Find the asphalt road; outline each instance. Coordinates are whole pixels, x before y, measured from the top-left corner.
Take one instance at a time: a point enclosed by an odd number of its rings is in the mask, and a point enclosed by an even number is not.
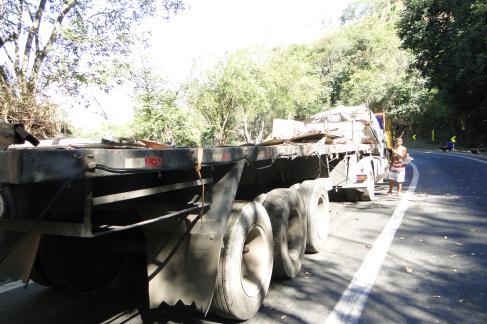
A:
[[[378,194],[375,202],[333,203],[330,235],[326,250],[318,254],[307,255],[302,270],[296,279],[286,281],[273,281],[261,311],[248,323],[306,323],[358,322],[363,323],[409,323],[422,322],[487,323],[487,157],[469,154],[411,151],[417,171],[408,166],[404,194],[400,197],[385,197],[386,185],[377,185]],[[0,323],[30,323],[34,322],[53,323],[140,323],[141,319],[137,311],[135,297],[115,287],[95,295],[67,295],[32,283],[25,289],[13,283],[0,287]],[[205,320],[175,313],[159,315],[159,322],[218,322],[222,320],[211,316]]]

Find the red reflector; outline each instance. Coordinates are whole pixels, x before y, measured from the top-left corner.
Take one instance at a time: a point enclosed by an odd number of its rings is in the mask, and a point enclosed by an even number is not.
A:
[[[231,154],[228,152],[224,152],[222,155],[222,160],[227,161],[229,161],[231,158]]]
[[[159,167],[162,165],[162,159],[159,157],[146,157],[145,160],[145,166],[150,168],[154,168]]]
[[[363,182],[367,179],[367,175],[357,175],[357,180],[355,181],[359,182]]]

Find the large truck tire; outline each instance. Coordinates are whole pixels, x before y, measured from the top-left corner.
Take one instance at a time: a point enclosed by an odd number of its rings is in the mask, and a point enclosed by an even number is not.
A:
[[[39,284],[74,293],[83,293],[96,291],[102,289],[106,286],[115,278],[122,268],[124,261],[123,257],[115,254],[111,250],[109,238],[86,239],[80,238],[45,235],[41,239],[38,252],[31,276],[32,280]]]
[[[303,200],[305,213],[305,218],[307,222],[307,237],[306,252],[311,253],[316,253],[322,250],[328,237],[329,223],[329,197],[324,182],[318,179],[319,180],[312,180],[304,181],[299,188],[299,191]]]
[[[274,265],[273,276],[281,278],[292,278],[296,276],[301,268],[302,262],[306,247],[306,237],[307,227],[303,203],[300,193],[296,190],[288,189],[275,189],[268,193],[263,205],[267,211],[271,221],[274,240]]]
[[[255,315],[261,306],[268,290],[272,274],[273,260],[273,241],[271,224],[267,212],[259,202],[242,202],[234,203],[224,238],[224,244],[220,259],[216,285],[212,303],[212,311],[223,317],[238,320],[246,320]]]

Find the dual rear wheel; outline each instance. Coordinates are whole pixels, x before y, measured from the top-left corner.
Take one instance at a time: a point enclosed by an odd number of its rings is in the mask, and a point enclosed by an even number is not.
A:
[[[245,320],[251,318],[259,309],[269,288],[271,276],[282,278],[293,278],[298,274],[301,268],[307,244],[310,252],[317,252],[322,249],[328,233],[328,212],[329,206],[327,193],[324,184],[319,180],[306,181],[297,189],[274,189],[264,197],[260,197],[258,201],[234,203],[228,224],[221,256],[216,286],[212,304],[212,311],[224,317],[239,320]]]
[[[228,222],[227,230],[224,240],[224,244],[220,259],[217,280],[212,305],[212,311],[224,317],[239,320],[245,320],[251,318],[259,309],[269,288],[273,265],[273,244],[271,224],[267,212],[259,202],[239,202],[234,204]]]
[[[268,193],[262,204],[258,202],[238,202],[234,203],[229,219],[219,264],[219,270],[211,310],[224,317],[239,320],[250,319],[259,309],[267,293],[272,276],[283,278],[293,278],[299,273],[308,241],[308,251],[318,252],[326,239],[328,227],[328,199],[323,185],[317,181],[305,181],[298,189],[276,189]],[[72,292],[86,292],[101,289],[110,283],[120,271],[124,260],[112,252],[109,239],[85,239],[51,236],[43,236],[31,278],[38,283]]]

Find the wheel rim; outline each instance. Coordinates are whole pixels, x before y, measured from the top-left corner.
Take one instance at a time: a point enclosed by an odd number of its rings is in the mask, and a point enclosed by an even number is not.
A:
[[[299,211],[297,209],[293,209],[288,220],[287,237],[288,248],[288,252],[290,259],[294,261],[298,259],[301,253],[303,236],[303,226]]]
[[[241,281],[242,287],[246,295],[252,297],[256,295],[264,285],[268,275],[271,271],[269,268],[269,262],[266,261],[270,259],[270,252],[268,248],[269,245],[264,230],[259,226],[254,226],[247,234],[242,252],[241,271]]]
[[[328,210],[328,206],[324,197],[320,196],[318,200],[318,205],[315,213],[316,213],[317,226],[316,227],[317,234],[320,239],[322,239],[326,238],[327,234],[327,226]]]

